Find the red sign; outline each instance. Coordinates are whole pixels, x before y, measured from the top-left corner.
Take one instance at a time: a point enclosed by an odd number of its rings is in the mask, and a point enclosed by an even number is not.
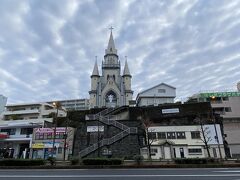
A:
[[[9,135],[5,133],[0,133],[0,139],[10,138],[9,137]]]

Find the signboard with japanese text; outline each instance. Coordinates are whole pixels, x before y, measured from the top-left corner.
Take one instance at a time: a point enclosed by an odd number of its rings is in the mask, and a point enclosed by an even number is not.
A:
[[[179,113],[179,108],[173,108],[169,109],[162,109],[162,114],[166,114]]]
[[[104,132],[104,126],[87,126],[87,132]]]
[[[240,92],[217,92],[213,93],[200,93],[200,97],[204,98],[213,97],[231,97],[240,96]]]

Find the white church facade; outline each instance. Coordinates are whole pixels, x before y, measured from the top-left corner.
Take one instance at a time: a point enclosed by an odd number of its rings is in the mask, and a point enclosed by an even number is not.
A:
[[[101,107],[118,107],[126,105],[129,105],[129,101],[132,100],[133,92],[131,88],[131,79],[132,77],[130,73],[127,61],[126,59],[124,68],[122,76],[121,74],[121,64],[118,56],[113,37],[112,31],[111,31],[109,40],[107,48],[105,51],[104,59],[102,63],[102,75],[99,74],[98,66],[96,60],[94,67],[91,77],[91,89],[89,92],[90,97],[89,104],[90,108]]]

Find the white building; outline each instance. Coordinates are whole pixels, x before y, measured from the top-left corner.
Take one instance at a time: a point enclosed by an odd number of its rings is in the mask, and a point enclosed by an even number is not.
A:
[[[216,132],[214,125],[203,125],[203,133],[200,125],[182,126],[157,126],[148,128],[149,133],[149,137],[151,146],[151,155],[152,159],[163,159],[184,158],[204,158],[208,156],[203,140],[203,134],[204,134],[207,140],[210,152],[211,157],[218,158],[222,157],[223,158],[225,157],[225,153],[223,145],[223,140],[221,134],[220,126],[217,123],[216,128]],[[148,152],[146,147],[141,150],[142,155],[146,158],[148,157]],[[219,144],[215,138],[216,134],[219,140]],[[221,150],[221,156],[220,152]]]
[[[89,99],[69,99],[65,100],[58,100],[57,103],[58,101],[61,105],[63,107],[67,110],[85,110],[89,109]],[[52,103],[56,101],[49,101],[48,103],[52,104]]]
[[[57,111],[51,104],[43,103],[27,103],[25,104],[14,104],[6,106],[6,110],[2,113],[4,117],[0,121],[0,156],[7,156],[15,158],[25,157],[28,158],[31,146],[32,141],[32,137],[33,128],[39,127],[43,127],[46,122],[52,123],[53,119],[51,114]],[[58,112],[58,116],[65,116],[66,114],[64,111],[60,110]]]
[[[0,116],[3,111],[4,111],[6,103],[7,103],[7,97],[6,97],[2,95],[0,95]]]
[[[174,103],[174,99],[176,96],[176,88],[167,84],[163,83],[160,83],[160,84],[145,90],[139,93],[138,94],[136,98],[136,105],[139,106],[156,106],[159,104],[170,103]]]
[[[100,76],[98,69],[97,61],[96,61],[91,77],[91,89],[89,92],[90,98],[89,102],[90,108],[99,107],[116,107],[125,105],[129,105],[129,101],[132,100],[133,92],[131,88],[131,79],[132,77],[129,70],[127,61],[126,59],[125,66],[123,71],[123,75],[121,75],[121,66],[120,62],[115,45],[112,33],[111,31],[107,49],[105,51],[104,59],[102,63],[102,75]]]
[[[196,94],[189,98],[189,101],[196,102],[210,102],[213,109],[214,113],[219,114],[223,119],[223,124],[226,143],[228,147],[227,149],[226,147],[226,155],[229,157],[235,158],[239,158],[240,156],[240,130],[239,132],[240,124],[240,92],[234,91],[230,92],[208,92]]]

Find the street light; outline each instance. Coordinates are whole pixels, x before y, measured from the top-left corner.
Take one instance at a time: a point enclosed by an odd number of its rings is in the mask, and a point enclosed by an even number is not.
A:
[[[56,111],[54,119],[54,126],[53,139],[53,143],[51,156],[53,157],[55,149],[56,132],[57,122],[58,115],[58,111],[61,106],[60,102],[53,102],[53,107],[56,108]]]

